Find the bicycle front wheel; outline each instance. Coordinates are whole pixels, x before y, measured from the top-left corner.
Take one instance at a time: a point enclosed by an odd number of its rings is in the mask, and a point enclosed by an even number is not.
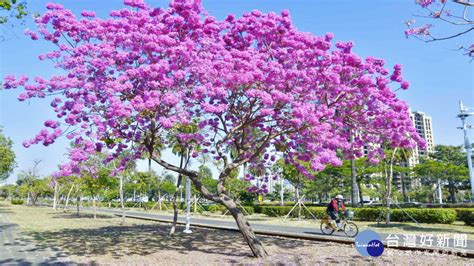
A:
[[[321,222],[320,228],[323,234],[328,235],[329,235],[333,234],[334,230],[334,228],[327,223]]]
[[[358,233],[358,229],[357,225],[353,222],[346,222],[346,223],[344,227],[344,233],[349,237],[355,237]]]

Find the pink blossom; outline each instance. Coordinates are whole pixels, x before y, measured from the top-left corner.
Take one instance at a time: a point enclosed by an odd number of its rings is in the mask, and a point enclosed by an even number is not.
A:
[[[369,160],[376,161],[384,155],[377,147],[383,144],[408,148],[425,145],[412,125],[406,104],[395,96],[394,89],[408,89],[408,81],[403,80],[401,65],[395,65],[391,74],[383,60],[371,57],[363,58],[353,52],[354,42],[332,42],[334,35],[330,33],[320,36],[298,31],[292,24],[288,12],[284,11],[279,15],[255,10],[240,17],[229,15],[224,22],[205,13],[200,1],[174,0],[165,9],[151,9],[141,0],[124,0],[128,8],[110,12],[110,18],[77,19],[72,12],[54,4],[48,4],[48,10],[36,21],[38,38],[59,48],[42,55],[40,59],[53,59],[62,70],[56,75],[46,78],[37,77],[29,82],[27,77],[5,76],[3,84],[6,89],[22,89],[20,100],[46,97],[51,94],[60,95],[49,102],[58,119],[44,122],[45,127],[33,140],[25,142],[25,146],[40,143],[50,145],[63,135],[60,125],[67,125],[68,131],[63,133],[75,144],[68,154],[71,162],[61,167],[60,174],[80,173],[85,161],[95,152],[108,152],[112,160],[130,149],[130,154],[116,170],[123,170],[127,160],[141,158],[156,147],[171,148],[177,141],[190,151],[193,159],[210,153],[212,160],[240,164],[245,161],[263,176],[245,176],[246,181],[259,178],[260,186],[248,190],[260,193],[266,192],[272,164],[281,156],[309,178],[314,178],[314,171],[321,171],[328,165],[341,165],[340,151],[345,158],[360,157],[362,148],[369,147]],[[351,130],[359,132],[354,142],[349,142]],[[222,151],[233,151],[232,158],[223,155]],[[92,17],[92,12],[84,11],[83,16]],[[409,34],[424,34],[415,30]]]
[[[81,15],[84,17],[94,17],[96,16],[95,12],[86,10],[85,10],[81,12]]]

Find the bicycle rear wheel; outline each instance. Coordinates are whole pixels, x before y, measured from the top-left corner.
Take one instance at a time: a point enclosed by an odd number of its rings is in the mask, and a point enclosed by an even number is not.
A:
[[[353,222],[346,222],[344,226],[344,233],[349,237],[355,237],[358,233],[358,226]]]
[[[328,235],[332,235],[335,230],[334,229],[331,225],[327,223],[321,222],[320,228],[323,234]]]

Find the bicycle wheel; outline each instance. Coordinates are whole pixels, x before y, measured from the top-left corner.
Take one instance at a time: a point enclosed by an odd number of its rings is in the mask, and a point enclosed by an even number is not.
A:
[[[321,223],[320,228],[323,234],[328,235],[332,235],[335,230],[330,225],[330,224],[322,222]]]
[[[344,226],[344,233],[349,237],[355,237],[358,233],[358,229],[357,225],[353,222],[346,222]]]

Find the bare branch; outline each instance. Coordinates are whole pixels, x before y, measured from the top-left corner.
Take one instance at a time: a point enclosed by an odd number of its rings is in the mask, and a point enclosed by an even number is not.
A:
[[[437,38],[434,37],[430,34],[429,36],[433,39],[427,40],[424,42],[429,42],[445,40],[455,38],[467,33],[473,30],[474,30],[474,27],[472,27],[467,30],[453,35],[447,37]]]
[[[474,3],[464,0],[453,0],[453,2],[459,4],[464,5],[470,7],[474,7]]]

